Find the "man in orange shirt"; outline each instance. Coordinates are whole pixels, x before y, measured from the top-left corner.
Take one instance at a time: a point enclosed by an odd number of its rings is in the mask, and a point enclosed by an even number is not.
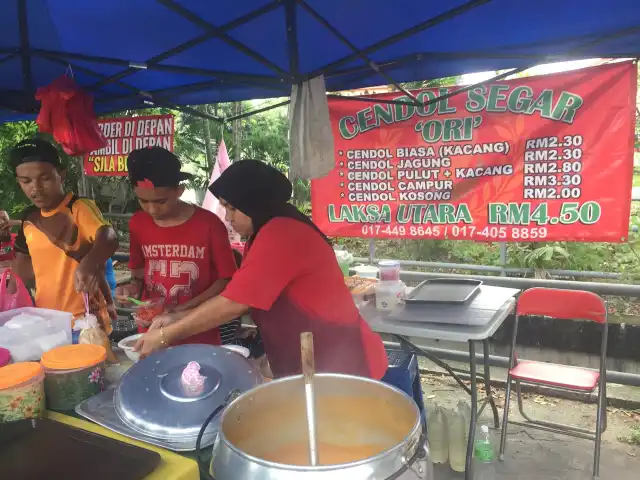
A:
[[[104,271],[105,262],[115,253],[118,243],[115,231],[104,219],[93,201],[65,192],[63,187],[65,172],[55,147],[44,140],[34,139],[18,143],[10,152],[10,164],[23,191],[33,204],[23,212],[20,230],[15,243],[16,258],[13,265],[14,272],[27,284],[35,279],[36,289],[35,302],[38,307],[70,312],[75,318],[85,315],[83,292],[88,293],[90,311],[99,319],[108,334],[111,330],[111,319],[115,314]]]

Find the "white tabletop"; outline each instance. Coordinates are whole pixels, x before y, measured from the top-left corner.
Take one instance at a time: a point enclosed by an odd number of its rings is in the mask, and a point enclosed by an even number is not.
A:
[[[374,331],[381,333],[400,335],[428,339],[446,340],[456,342],[481,341],[491,337],[514,309],[515,305],[515,296],[520,290],[500,287],[483,286],[481,292],[471,304],[462,306],[454,305],[449,306],[425,307],[425,322],[391,320],[385,315],[377,310],[373,301],[363,306],[360,310],[363,317]],[[491,316],[490,320],[482,326],[428,322],[428,318],[431,314],[440,316],[461,315],[474,315]],[[489,307],[480,297],[487,295],[496,296],[503,298],[498,305]]]

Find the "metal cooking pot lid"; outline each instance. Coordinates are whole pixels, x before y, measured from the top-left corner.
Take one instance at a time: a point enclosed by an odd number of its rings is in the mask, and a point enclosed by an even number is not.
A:
[[[174,347],[155,353],[133,365],[122,377],[115,391],[114,403],[117,414],[126,425],[135,430],[158,439],[179,441],[196,438],[202,425],[210,414],[223,403],[230,392],[235,389],[243,393],[261,383],[263,379],[259,372],[254,370],[247,360],[239,354],[221,347],[194,344]],[[206,377],[203,388],[196,395],[182,388],[181,375],[187,364],[192,361],[198,362],[201,368],[200,373]],[[221,413],[208,426],[205,436],[209,437],[217,432]]]

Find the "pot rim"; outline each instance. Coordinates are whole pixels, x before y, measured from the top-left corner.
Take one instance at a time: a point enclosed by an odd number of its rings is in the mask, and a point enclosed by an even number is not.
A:
[[[220,418],[218,433],[219,440],[228,448],[241,457],[247,460],[262,466],[283,470],[294,471],[314,472],[331,471],[356,467],[382,459],[399,450],[405,448],[404,455],[410,457],[415,449],[420,448],[419,441],[419,432],[422,427],[420,412],[412,397],[396,387],[377,380],[353,375],[330,373],[318,373],[315,377],[334,378],[363,381],[384,387],[397,393],[409,400],[415,412],[416,421],[408,434],[397,444],[385,450],[374,456],[348,463],[315,466],[307,465],[291,465],[268,461],[249,454],[232,444],[225,436],[223,427],[226,417],[231,411],[233,406],[247,396],[272,385],[305,378],[303,375],[288,376],[259,385],[237,397],[225,408]],[[414,439],[413,445],[410,443]]]

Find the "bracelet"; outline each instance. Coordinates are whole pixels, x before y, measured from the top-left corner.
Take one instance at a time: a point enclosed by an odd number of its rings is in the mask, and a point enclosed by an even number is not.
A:
[[[166,340],[165,335],[163,329],[163,327],[160,327],[160,328],[161,344],[165,346],[168,346],[168,342]]]

